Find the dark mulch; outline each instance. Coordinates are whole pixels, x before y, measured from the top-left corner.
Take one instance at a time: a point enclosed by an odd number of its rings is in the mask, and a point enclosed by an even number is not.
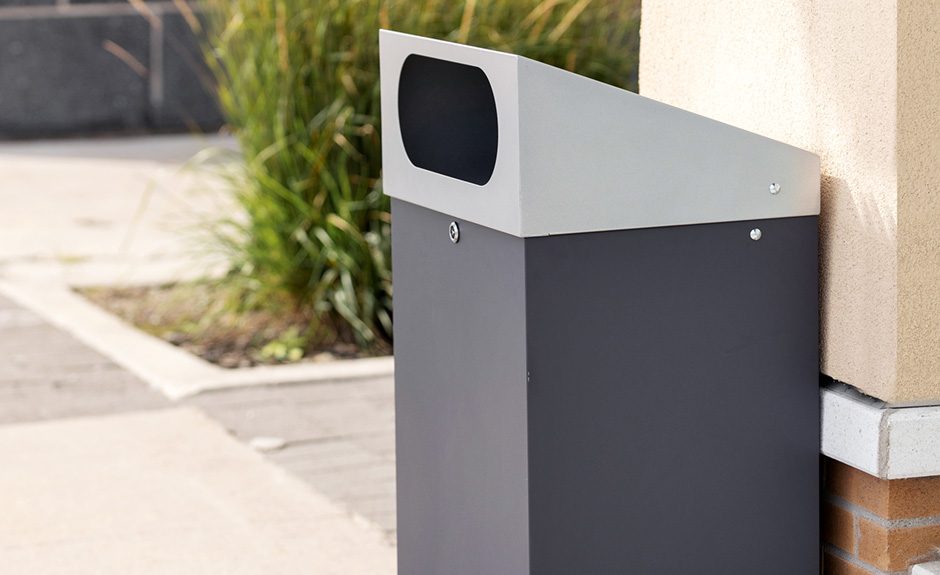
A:
[[[351,331],[331,319],[299,311],[289,312],[240,308],[230,295],[234,292],[223,279],[156,286],[134,287],[99,287],[76,290],[88,299],[140,329],[223,367],[232,368],[300,362],[315,362],[385,355],[391,354],[391,344],[386,341],[377,342],[370,350],[360,350]]]

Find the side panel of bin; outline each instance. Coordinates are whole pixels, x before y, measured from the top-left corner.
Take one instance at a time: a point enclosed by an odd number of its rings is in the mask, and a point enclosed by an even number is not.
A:
[[[526,262],[531,574],[535,575],[606,574],[660,575],[666,573],[788,575],[819,572],[817,217],[802,217],[530,238],[526,240]],[[763,231],[759,242],[748,237],[755,226]]]
[[[399,573],[410,575],[524,575],[529,574],[526,409],[524,239],[460,221],[460,240],[456,245],[448,238],[448,226],[455,218],[399,200],[392,199],[395,296],[396,398]]]

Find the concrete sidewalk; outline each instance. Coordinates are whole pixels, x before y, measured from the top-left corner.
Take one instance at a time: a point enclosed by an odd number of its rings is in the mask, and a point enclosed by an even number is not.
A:
[[[226,390],[174,402],[153,390],[127,370],[33,312],[0,295],[0,573],[171,573],[175,574],[308,573],[382,574],[395,572],[395,476],[393,385],[390,377],[353,382],[330,381]],[[36,286],[112,285],[174,281],[205,274],[224,261],[202,257],[181,229],[235,209],[213,176],[183,168],[183,163],[207,144],[231,149],[232,139],[195,140],[185,135],[125,139],[0,144],[0,282],[27,291]],[[261,438],[278,445],[264,457],[245,444]]]
[[[165,408],[181,404],[197,406],[222,423],[237,438],[249,443],[265,437],[281,444],[266,455],[348,509],[378,524],[394,541],[396,526],[394,408],[394,385],[391,377],[235,388],[204,393],[174,403],[113,362],[42,319],[0,295],[0,426],[13,423],[125,413],[131,411]]]
[[[0,428],[0,572],[14,574],[83,574],[118,573],[126,575],[236,575],[240,574],[379,575],[395,573],[395,549],[375,527],[354,517],[234,439],[196,408],[176,408],[135,414],[13,425]]]
[[[223,182],[214,171],[188,166],[187,161],[205,149],[231,150],[236,146],[233,137],[196,138],[176,135],[110,139],[0,143],[0,260],[0,278],[9,281],[51,281],[74,285],[114,285],[120,283],[154,283],[198,276],[224,263],[219,254],[207,254],[196,241],[200,227],[216,216],[235,213],[235,205],[223,190]]]
[[[283,442],[283,447],[267,453],[268,458],[296,475],[327,496],[374,522],[395,541],[397,531],[394,385],[391,377],[373,379],[232,389],[204,393],[185,400],[186,404],[199,406],[224,425],[238,438],[250,443],[258,438],[272,438]]]
[[[168,400],[109,359],[90,349],[70,335],[50,325],[37,315],[0,296],[0,425],[41,420],[89,416],[167,407],[171,405]]]

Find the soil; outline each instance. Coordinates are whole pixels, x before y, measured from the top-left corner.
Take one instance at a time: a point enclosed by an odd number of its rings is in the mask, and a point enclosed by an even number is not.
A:
[[[140,287],[98,287],[75,290],[91,301],[138,328],[222,367],[232,368],[304,362],[319,362],[344,359],[390,355],[393,350],[389,341],[379,341],[368,350],[360,349],[350,331],[324,318],[301,312],[280,313],[264,310],[237,310],[226,297],[232,290],[221,280]]]

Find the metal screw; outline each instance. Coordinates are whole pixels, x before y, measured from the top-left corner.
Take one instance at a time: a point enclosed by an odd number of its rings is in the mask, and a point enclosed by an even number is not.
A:
[[[772,195],[775,195],[779,193],[780,189],[780,185],[776,183],[772,183],[769,187],[769,190]]]
[[[449,226],[449,236],[452,242],[456,244],[459,240],[460,233],[459,228],[457,222],[451,222]]]
[[[752,240],[757,241],[761,239],[762,235],[762,231],[759,228],[755,228],[750,231],[750,237]]]

